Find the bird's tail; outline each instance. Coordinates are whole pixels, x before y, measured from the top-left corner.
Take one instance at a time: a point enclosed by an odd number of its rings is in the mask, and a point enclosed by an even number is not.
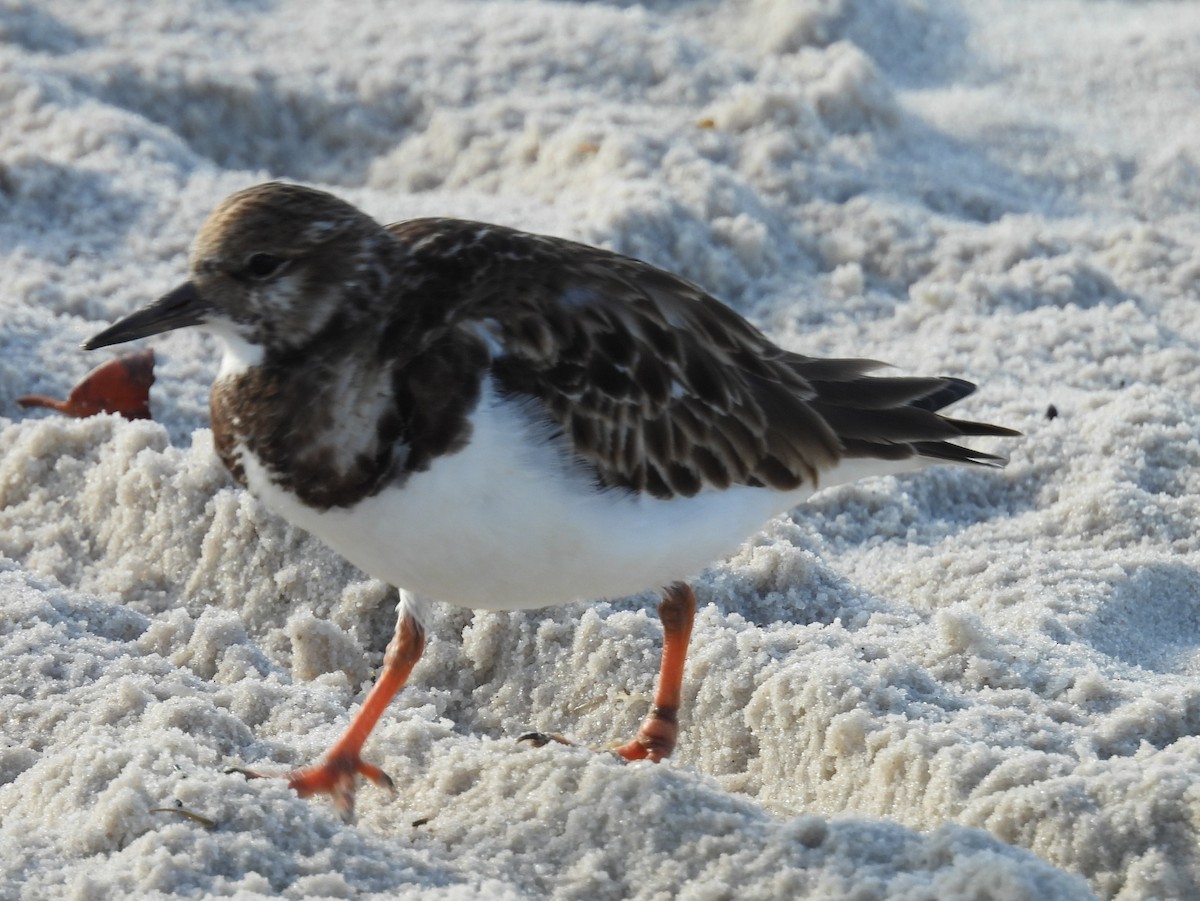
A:
[[[909,466],[900,465],[897,469],[913,468],[918,459],[999,467],[1006,463],[1006,458],[955,443],[960,439],[978,436],[1015,437],[1022,433],[1006,427],[945,416],[938,411],[974,393],[975,384],[955,377],[901,377],[873,376],[866,373],[885,365],[875,361],[858,359],[820,360],[798,357],[793,366],[811,385],[815,395],[808,403],[829,425],[841,442],[844,459],[866,458],[881,461],[909,461]]]

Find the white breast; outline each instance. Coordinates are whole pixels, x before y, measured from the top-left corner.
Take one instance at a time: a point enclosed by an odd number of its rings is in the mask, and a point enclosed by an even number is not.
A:
[[[473,416],[471,441],[461,452],[435,459],[431,468],[350,508],[317,512],[276,487],[250,453],[241,455],[249,487],[269,508],[315,535],[373,577],[430,598],[478,609],[525,609],[592,598],[618,597],[663,586],[690,576],[733,551],[766,520],[800,502],[812,492],[805,488],[787,493],[743,486],[705,491],[693,497],[662,500],[616,491],[596,491],[579,469],[573,468],[519,404],[497,397],[489,381]]]

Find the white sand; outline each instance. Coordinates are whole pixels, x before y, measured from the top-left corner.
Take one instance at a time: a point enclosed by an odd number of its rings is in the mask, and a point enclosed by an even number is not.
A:
[[[0,8],[0,598],[0,899],[211,896],[502,898],[1183,898],[1200,896],[1200,88],[1200,18],[1193,3],[718,0],[625,8],[599,3],[169,3],[7,0]],[[215,348],[197,334],[157,338],[156,424],[21,412],[13,399],[32,392],[60,395],[109,352],[82,354],[77,342],[178,282],[196,226],[224,194],[272,176],[333,189],[385,221],[432,213],[476,217],[595,242],[640,256],[703,283],[796,351],[881,357],[908,371],[966,376],[982,386],[961,411],[1025,430],[1024,440],[980,442],[1013,457],[1006,473],[944,469],[827,492],[695,580],[700,601],[679,753],[669,765],[627,764],[580,749],[519,747],[512,739],[528,728],[559,729],[594,747],[627,737],[643,715],[657,665],[659,629],[648,597],[513,616],[440,608],[429,652],[367,746],[401,788],[395,797],[364,787],[356,825],[274,783],[221,774],[232,763],[281,772],[320,755],[374,674],[392,625],[388,591],[258,509],[215,462],[205,416]],[[150,809],[180,805],[217,825]]]

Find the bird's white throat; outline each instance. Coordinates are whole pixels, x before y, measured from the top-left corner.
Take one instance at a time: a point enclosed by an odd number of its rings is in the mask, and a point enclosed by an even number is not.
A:
[[[260,365],[264,357],[264,351],[261,346],[248,341],[238,333],[230,323],[221,320],[205,324],[205,330],[219,339],[223,348],[223,353],[217,376],[218,380],[240,374],[256,366]]]

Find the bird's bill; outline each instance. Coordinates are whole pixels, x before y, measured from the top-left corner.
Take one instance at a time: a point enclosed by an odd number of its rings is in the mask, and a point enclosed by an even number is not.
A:
[[[85,351],[122,343],[185,327],[202,324],[213,308],[201,295],[189,280],[152,303],[125,317],[83,343]]]

